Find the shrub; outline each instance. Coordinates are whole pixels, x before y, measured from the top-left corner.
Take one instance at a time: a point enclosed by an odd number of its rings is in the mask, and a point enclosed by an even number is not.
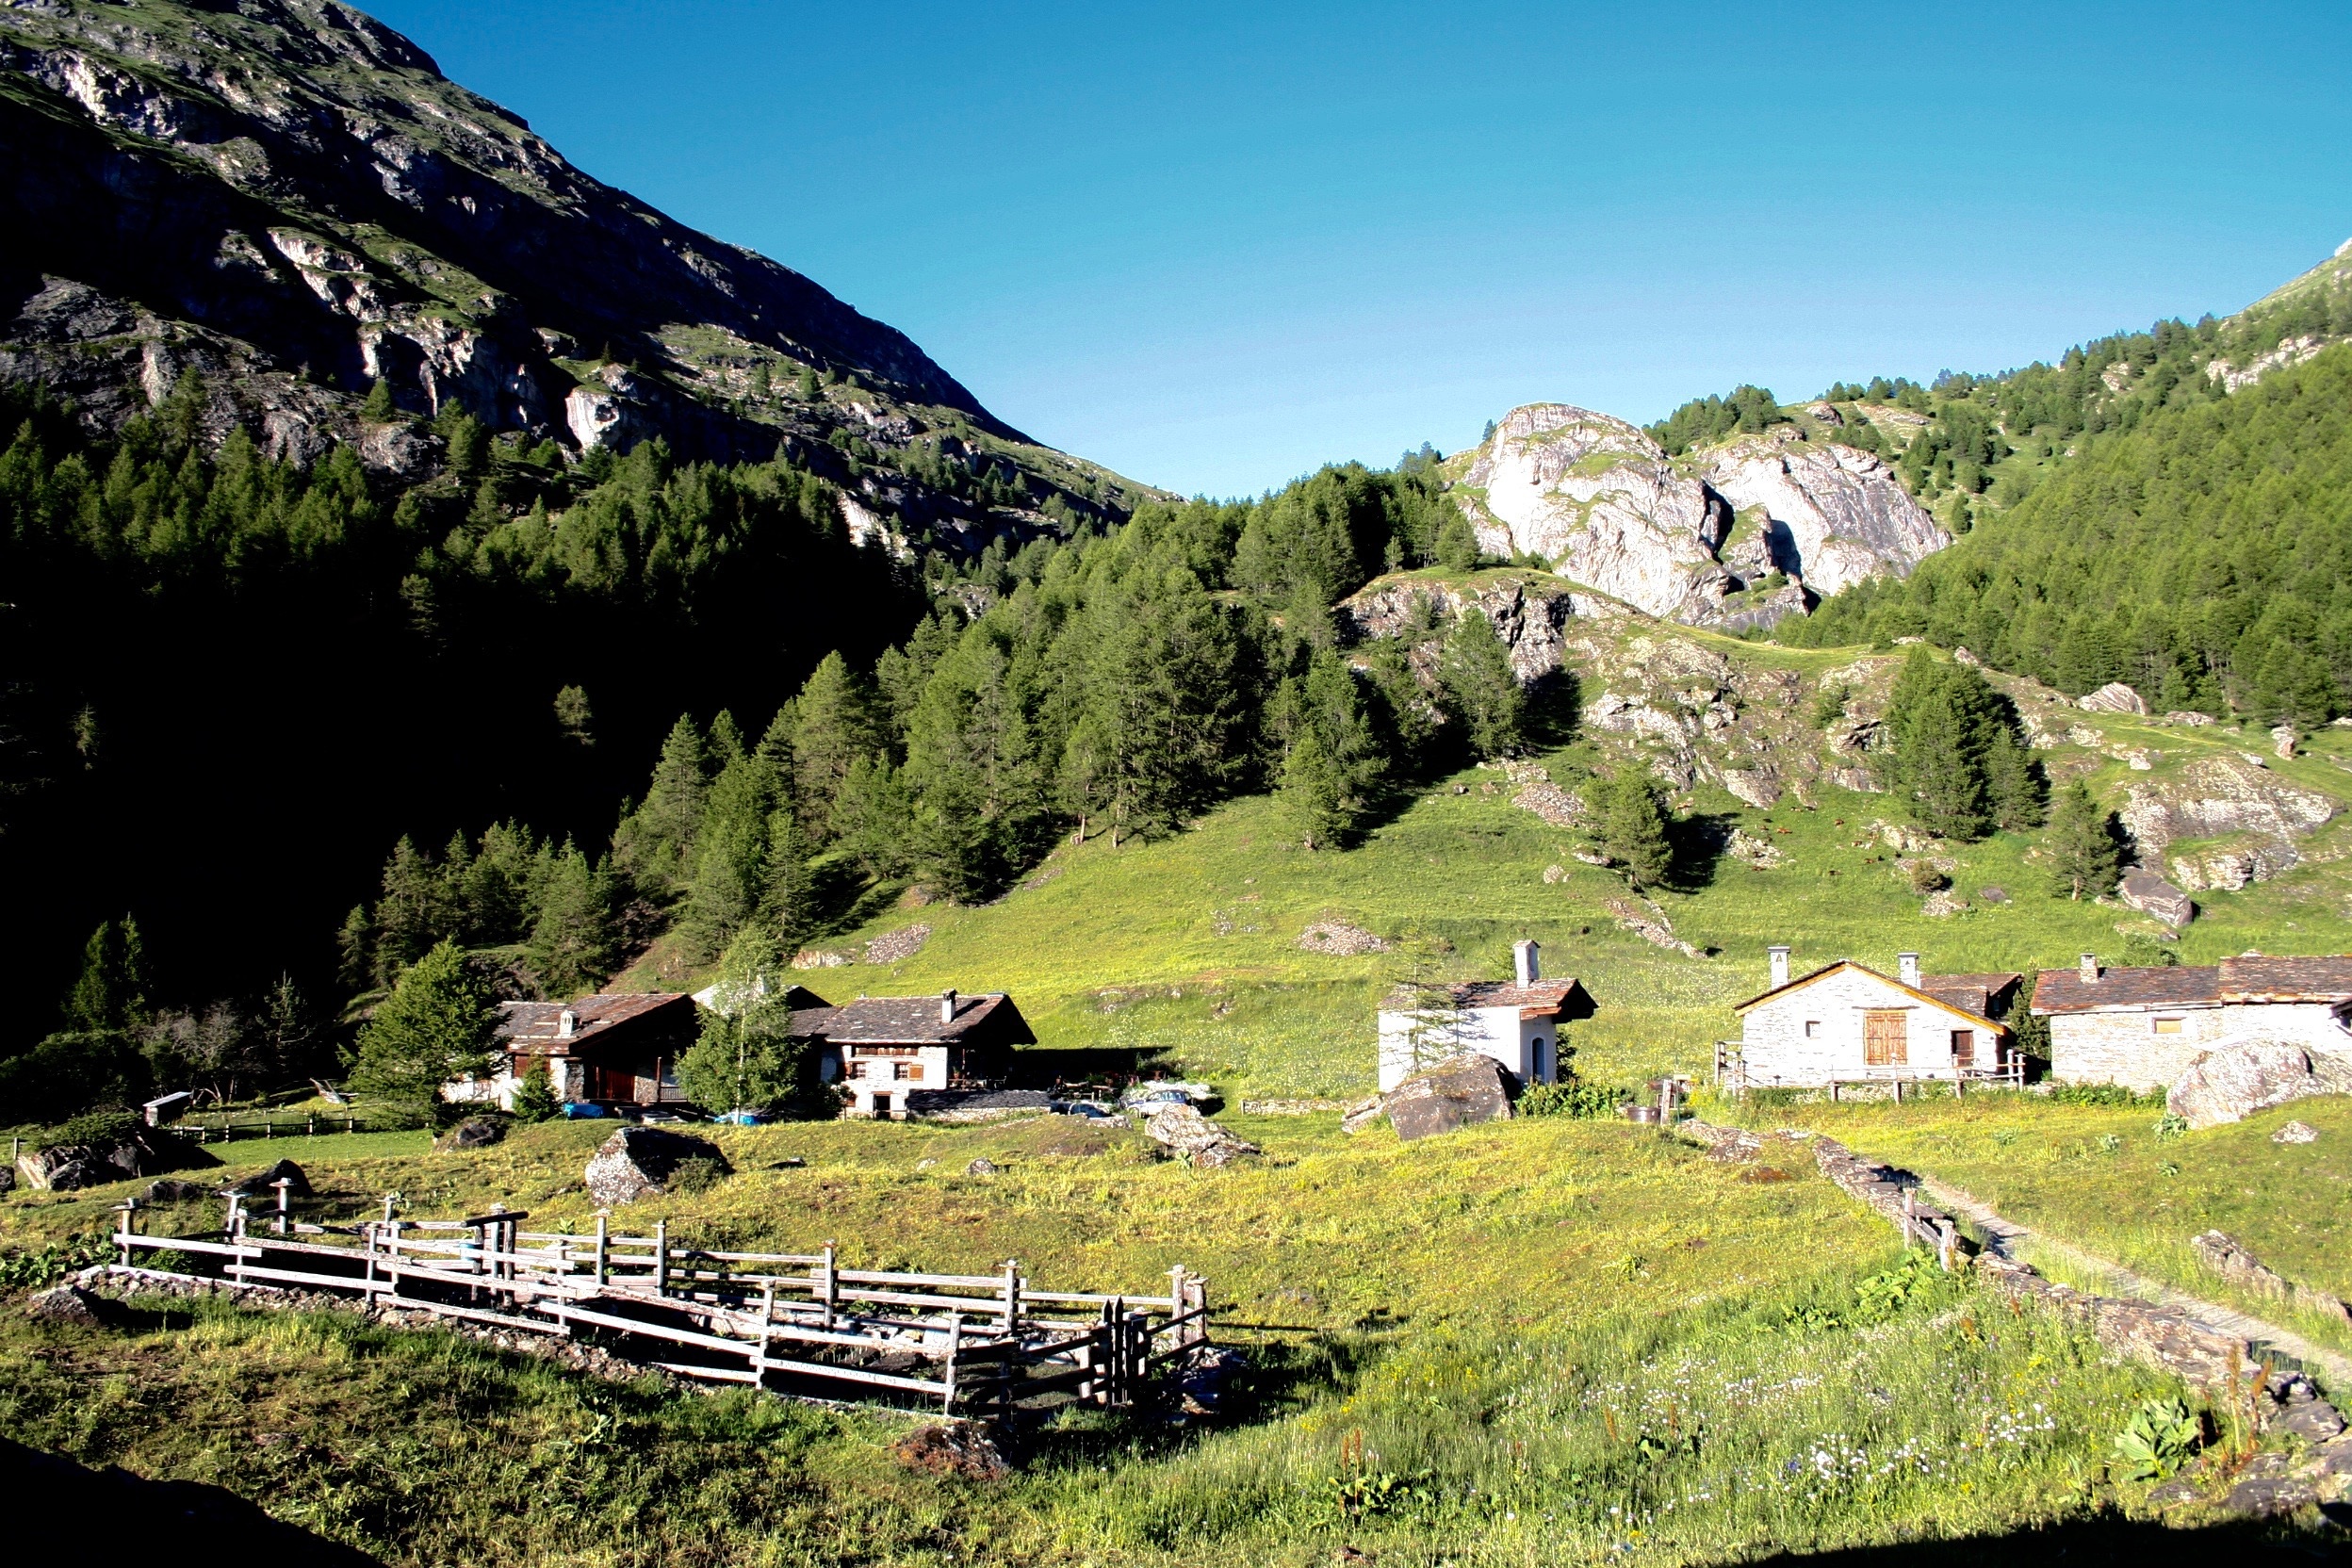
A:
[[[559,1113],[560,1106],[547,1075],[543,1071],[532,1071],[524,1076],[511,1097],[510,1111],[516,1121],[525,1125],[551,1119]]]
[[[2200,1423],[2177,1397],[2148,1399],[2137,1408],[2114,1441],[2115,1456],[2126,1480],[2160,1480],[2175,1473],[2197,1446],[2202,1435]]]
[[[69,1145],[111,1146],[136,1139],[144,1126],[143,1119],[136,1114],[119,1111],[93,1111],[72,1119],[45,1132],[41,1140],[43,1147]]]
[[[114,1246],[106,1234],[95,1232],[52,1244],[36,1251],[24,1251],[0,1256],[0,1291],[35,1290],[45,1288],[85,1267],[113,1260]]]
[[[1629,1089],[1593,1084],[1573,1077],[1556,1083],[1532,1085],[1523,1091],[1514,1106],[1515,1115],[1530,1117],[1563,1117],[1588,1119],[1616,1117],[1622,1104],[1633,1097]]]
[[[2161,1089],[2142,1094],[2122,1086],[2108,1084],[2071,1084],[2053,1086],[2047,1094],[2050,1102],[2082,1106],[2115,1108],[2162,1107],[2166,1098]]]

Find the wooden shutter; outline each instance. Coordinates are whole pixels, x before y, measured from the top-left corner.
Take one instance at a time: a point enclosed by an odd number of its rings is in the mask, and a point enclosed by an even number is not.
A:
[[[1957,1068],[1969,1069],[1974,1067],[1974,1051],[1975,1032],[1970,1029],[1955,1029],[1951,1032],[1952,1064]]]
[[[1906,1028],[1906,1011],[1898,1009],[1866,1010],[1865,1019],[1866,1064],[1871,1066],[1905,1065],[1907,1061]]]

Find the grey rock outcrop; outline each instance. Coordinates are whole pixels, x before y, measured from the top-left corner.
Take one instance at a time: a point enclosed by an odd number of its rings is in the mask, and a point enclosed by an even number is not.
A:
[[[720,1148],[709,1140],[657,1128],[631,1126],[620,1128],[592,1156],[582,1174],[591,1196],[601,1205],[616,1205],[663,1194],[669,1183],[689,1161],[710,1161],[722,1173],[730,1169]]]
[[[32,1190],[66,1192],[132,1179],[155,1167],[155,1155],[136,1138],[112,1143],[55,1145],[27,1151],[17,1157],[16,1175]]]
[[[269,1168],[225,1184],[220,1190],[253,1198],[275,1199],[276,1182],[283,1180],[289,1183],[287,1192],[290,1197],[311,1196],[312,1188],[302,1168],[290,1159],[281,1159]]]
[[[2146,715],[2149,712],[2148,705],[2135,689],[2122,682],[2111,682],[2077,699],[2076,706],[2082,710]]]
[[[1575,617],[1622,613],[1622,607],[1531,573],[1462,584],[1406,577],[1380,578],[1337,607],[1337,614],[1353,639],[1404,638],[1412,642],[1416,671],[1434,682],[1442,629],[1465,612],[1481,613],[1493,624],[1509,651],[1513,671],[1523,684],[1532,683],[1562,668],[1569,629]]]
[[[1906,576],[1919,561],[1950,545],[1951,535],[1911,498],[1879,456],[1841,444],[1782,440],[1767,435],[1739,437],[1708,454],[1706,482],[1730,505],[1742,525],[1721,559],[1746,580],[1779,569],[1823,597],[1866,580]]]
[[[485,1147],[498,1143],[507,1135],[508,1123],[502,1119],[487,1117],[470,1117],[462,1120],[434,1141],[436,1150],[444,1152],[463,1151]]]
[[[1509,1087],[1500,1064],[1480,1053],[1460,1053],[1402,1082],[1380,1097],[1382,1108],[1402,1141],[1412,1141],[1467,1126],[1509,1118],[1511,1114]]]
[[[2298,1119],[2288,1122],[2273,1133],[2271,1142],[2281,1144],[2307,1144],[2316,1141],[2320,1135],[2319,1130],[2307,1123]]]
[[[2243,1039],[2223,1044],[2200,1054],[2167,1093],[2167,1110],[2185,1119],[2194,1129],[2237,1121],[2251,1114],[2311,1096],[2352,1093],[2352,1058],[2310,1049],[2296,1042],[2269,1039]]]
[[[2333,819],[2339,808],[2331,797],[2279,778],[2258,761],[2230,755],[2196,758],[2171,776],[2132,785],[2118,816],[2131,835],[2143,865],[2165,865],[2177,886],[2192,891],[2213,889],[2230,890],[2268,878],[2301,862],[2297,841]],[[2185,841],[2229,837],[2233,841],[2188,847]],[[2180,854],[2167,854],[2176,841],[2185,843]]]
[[[1449,466],[1455,499],[1477,529],[1482,548],[1498,555],[1541,554],[1558,574],[1662,619],[1737,629],[1805,611],[1809,597],[1885,575],[1900,576],[1950,542],[1948,534],[1907,495],[1882,459],[1845,445],[1807,443],[1792,425],[1764,436],[1740,437],[1686,460],[1671,459],[1646,433],[1622,419],[1566,404],[1534,404],[1512,410],[1474,452]],[[1777,571],[1791,580],[1774,593],[1741,594]]]

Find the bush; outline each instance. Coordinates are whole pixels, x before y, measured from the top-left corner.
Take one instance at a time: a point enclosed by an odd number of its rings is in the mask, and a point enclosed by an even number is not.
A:
[[[2160,1107],[2164,1104],[2166,1095],[2161,1089],[2142,1094],[2122,1086],[2108,1084],[2069,1084],[2052,1086],[2046,1097],[2054,1103],[2108,1108]]]
[[[44,1132],[40,1142],[44,1147],[71,1145],[111,1146],[137,1139],[144,1127],[143,1117],[122,1111],[95,1111],[75,1117]]]
[[[559,1114],[560,1106],[547,1075],[543,1070],[526,1073],[511,1097],[510,1112],[518,1123],[531,1124],[550,1119]]]
[[[2139,1405],[2114,1441],[2114,1452],[2124,1479],[2138,1481],[2160,1480],[2175,1473],[2197,1446],[2202,1435],[2200,1423],[2178,1398],[2153,1398]]]
[[[1514,1107],[1514,1114],[1527,1117],[1560,1117],[1590,1119],[1615,1117],[1621,1105],[1634,1097],[1629,1089],[1589,1083],[1572,1076],[1559,1083],[1531,1085],[1522,1092]]]
[[[95,1232],[55,1243],[35,1251],[24,1251],[0,1256],[0,1291],[35,1290],[45,1288],[88,1266],[112,1261],[115,1250],[108,1235]]]

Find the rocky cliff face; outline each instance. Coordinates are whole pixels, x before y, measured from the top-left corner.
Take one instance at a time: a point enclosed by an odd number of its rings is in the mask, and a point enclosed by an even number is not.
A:
[[[1771,622],[1821,596],[1879,575],[1903,575],[1950,538],[1907,495],[1880,459],[1851,448],[1805,441],[1793,425],[1672,461],[1647,433],[1625,421],[1569,405],[1539,404],[1513,410],[1480,446],[1447,465],[1458,499],[1492,554],[1542,554],[1560,574],[1664,619],[1728,629]],[[1776,572],[1790,580],[1787,589],[1763,581]]]
[[[966,458],[975,450],[1086,500],[1117,499],[1117,479],[1043,450],[1000,421],[909,340],[777,263],[689,229],[572,167],[519,118],[446,79],[425,53],[388,28],[333,0],[141,0],[136,7],[14,0],[0,22],[0,378],[41,381],[74,398],[91,419],[118,420],[159,399],[188,368],[211,379],[211,423],[243,422],[296,455],[362,434],[351,415],[377,379],[412,413],[462,407],[492,428],[582,449],[662,434],[685,456],[766,461],[782,447],[811,466],[843,467],[831,449],[937,431]]]

